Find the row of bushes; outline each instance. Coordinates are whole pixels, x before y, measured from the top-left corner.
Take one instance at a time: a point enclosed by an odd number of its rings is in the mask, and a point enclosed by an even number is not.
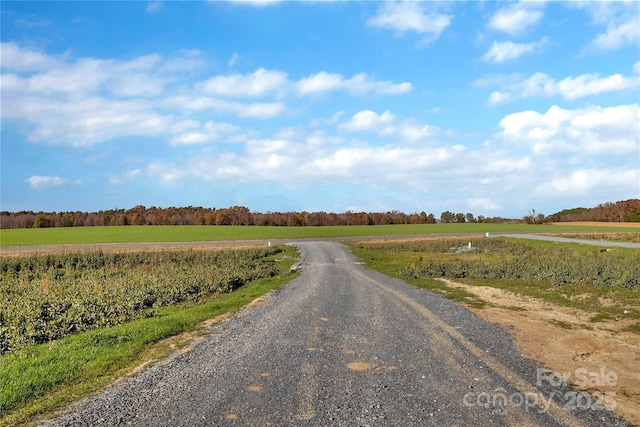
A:
[[[276,275],[278,271],[275,262],[264,259],[282,250],[275,248],[211,251],[153,251],[129,253],[116,253],[92,252],[7,258],[0,260],[0,354],[10,352],[27,345],[51,341],[79,331],[115,325],[138,318],[158,315],[156,308],[188,301],[195,302],[207,295],[232,291],[252,280]]]
[[[628,250],[601,250],[597,248],[578,250],[564,246],[553,247],[530,244],[526,242],[503,239],[483,239],[472,243],[472,249],[461,247],[460,240],[450,240],[397,243],[385,245],[384,250],[425,253],[421,262],[402,267],[400,271],[406,277],[500,279],[518,279],[547,281],[557,286],[586,284],[634,289],[640,289],[640,251]]]

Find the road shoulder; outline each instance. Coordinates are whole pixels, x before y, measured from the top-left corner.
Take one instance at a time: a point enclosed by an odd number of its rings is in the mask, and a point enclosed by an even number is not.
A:
[[[564,307],[553,303],[491,287],[470,285],[443,279],[447,286],[463,289],[488,303],[484,308],[467,307],[478,316],[502,327],[509,331],[517,348],[525,355],[537,361],[544,367],[559,374],[570,375],[575,388],[592,394],[603,393],[613,398],[616,414],[636,425],[640,425],[640,380],[637,370],[640,359],[640,335],[622,330],[629,324],[623,320],[607,320],[595,323],[588,321],[594,314],[577,309]],[[632,308],[640,311],[640,306]]]

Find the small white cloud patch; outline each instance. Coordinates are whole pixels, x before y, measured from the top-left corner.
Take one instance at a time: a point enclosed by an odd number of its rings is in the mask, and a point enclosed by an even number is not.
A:
[[[32,176],[24,181],[29,183],[32,189],[41,189],[51,187],[59,186],[67,184],[78,184],[82,182],[79,180],[70,180],[55,176]]]
[[[398,31],[398,33],[413,32],[427,36],[427,42],[436,40],[450,24],[452,20],[452,15],[435,12],[427,12],[424,7],[423,3],[411,1],[403,2],[384,2],[377,11],[376,15],[367,20],[367,26]]]
[[[543,38],[537,42],[525,43],[515,43],[510,41],[500,42],[494,41],[489,51],[484,55],[484,59],[489,62],[500,63],[515,59],[526,54],[540,52],[549,39]]]

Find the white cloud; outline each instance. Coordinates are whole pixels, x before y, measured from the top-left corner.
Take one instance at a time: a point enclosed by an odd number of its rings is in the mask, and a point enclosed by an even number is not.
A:
[[[47,20],[35,21],[31,21],[23,18],[19,18],[19,19],[14,20],[14,24],[22,26],[26,26],[30,28],[37,27],[41,27],[48,26],[51,22]]]
[[[324,126],[335,125],[345,113],[343,110],[340,110],[335,113],[329,118],[324,118],[316,119],[311,122],[311,127],[315,128]]]
[[[525,43],[515,43],[510,41],[500,42],[494,41],[489,51],[484,55],[484,59],[489,62],[499,63],[515,59],[526,54],[540,52],[549,40],[545,37],[537,42]]]
[[[59,186],[67,184],[78,184],[82,182],[79,180],[70,180],[55,176],[32,176],[24,181],[29,183],[32,189],[41,189],[49,187]]]
[[[192,156],[169,164],[156,163],[147,168],[147,174],[165,180],[188,179],[193,178],[208,181],[233,179],[237,182],[276,181],[288,185],[306,185],[313,182],[315,187],[324,184],[340,182],[346,178],[348,182],[376,186],[382,185],[380,177],[385,175],[384,185],[393,185],[398,183],[419,182],[409,178],[431,168],[449,164],[461,152],[443,147],[426,150],[416,147],[390,146],[378,147],[360,143],[345,144],[320,144],[308,142],[303,144],[281,139],[255,139],[247,143],[245,152],[239,154],[229,153],[220,153],[210,149],[204,149]]]
[[[227,0],[233,3],[250,6],[261,7],[275,5],[281,2],[283,0]],[[217,0],[208,0],[214,2],[219,1]]]
[[[472,207],[476,209],[480,209],[481,211],[486,210],[495,210],[500,208],[500,205],[496,203],[496,201],[489,198],[481,197],[476,198],[472,198],[468,200],[468,204]]]
[[[23,55],[23,49],[10,46],[5,50],[3,45],[3,68],[16,72],[25,71],[42,71],[31,75],[19,76],[15,74],[7,74],[2,76],[9,76],[20,81],[20,90],[41,96],[64,95],[71,97],[82,97],[89,93],[98,93],[102,92],[117,97],[128,97],[141,95],[152,96],[160,94],[170,78],[162,74],[161,65],[164,59],[158,54],[141,56],[128,61],[104,60],[89,58],[82,58],[72,63],[65,63],[52,57],[28,51]],[[3,90],[5,86],[3,81]]]
[[[324,71],[302,79],[295,83],[296,90],[301,95],[311,95],[338,90],[345,90],[355,94],[373,93],[381,95],[394,95],[403,94],[411,91],[413,87],[411,83],[405,82],[398,84],[388,81],[376,81],[372,79],[365,73],[357,74],[346,80],[342,75],[334,73],[328,73]]]
[[[168,75],[173,76],[177,74],[183,75],[188,75],[206,64],[201,51],[197,49],[184,49],[177,57],[163,59],[163,60],[158,69],[158,73],[161,75]]]
[[[380,130],[389,127],[395,120],[395,116],[388,111],[386,111],[380,115],[370,110],[364,110],[354,114],[350,120],[340,126],[341,129],[349,132],[360,131]]]
[[[555,197],[562,196],[592,195],[596,194],[603,200],[618,200],[624,198],[623,194],[632,194],[638,189],[637,185],[640,180],[640,169],[632,169],[624,168],[607,168],[589,169],[581,168],[548,180],[536,187],[535,193],[542,194],[554,194]]]
[[[227,63],[227,66],[231,68],[238,64],[239,60],[240,60],[240,56],[238,53],[234,52]]]
[[[213,183],[233,181],[238,186],[271,186],[275,183],[288,188],[321,190],[345,185],[363,195],[362,200],[349,199],[349,206],[357,205],[382,192],[396,193],[394,189],[402,186],[402,198],[409,194],[417,200],[429,200],[427,211],[451,209],[444,204],[448,194],[457,193],[456,205],[475,214],[484,214],[482,210],[494,211],[502,206],[521,206],[523,216],[532,205],[541,211],[554,200],[561,208],[574,203],[570,191],[579,187],[591,171],[601,170],[621,174],[608,182],[616,186],[615,193],[625,196],[638,180],[627,182],[633,167],[608,167],[611,159],[623,160],[640,149],[637,132],[640,118],[637,105],[607,106],[569,110],[553,107],[544,113],[529,111],[508,115],[500,122],[501,132],[479,146],[442,143],[438,138],[420,136],[417,140],[411,132],[425,127],[412,119],[399,117],[389,111],[362,110],[349,117],[336,127],[343,135],[315,129],[307,130],[300,126],[282,128],[270,138],[259,137],[247,140],[244,150],[224,151],[223,146],[210,146],[171,161],[153,163],[143,169],[146,176],[163,181],[172,181]],[[603,194],[607,182],[598,178],[598,184],[584,189],[585,193],[597,203],[609,198],[590,194]],[[378,141],[375,135],[388,137],[393,141],[387,144]],[[426,138],[428,144],[414,143]],[[438,129],[435,136],[445,136]],[[362,133],[353,139],[351,133]]]
[[[38,71],[47,69],[57,65],[58,61],[56,58],[28,48],[24,48],[12,42],[2,42],[0,45],[0,56],[2,59],[0,66],[2,70],[17,72],[26,71]]]
[[[240,128],[234,125],[226,123],[216,123],[212,121],[209,121],[195,129],[191,129],[188,131],[175,136],[170,139],[170,142],[174,144],[199,144],[224,141],[228,140],[233,134],[237,134],[240,130]]]
[[[514,99],[513,95],[508,92],[494,91],[490,93],[487,103],[489,105],[494,105],[506,103],[513,101]]]
[[[625,45],[637,44],[640,39],[640,25],[636,19],[614,26],[607,28],[606,32],[598,35],[592,42],[592,46],[600,50],[613,50]]]
[[[202,83],[201,87],[204,92],[208,94],[229,97],[262,97],[269,95],[277,94],[285,90],[289,83],[287,74],[281,71],[271,70],[261,68],[252,73],[244,75],[240,74],[234,74],[226,76],[217,76],[209,79]]]
[[[299,94],[303,95],[320,93],[338,89],[345,87],[345,82],[342,75],[334,73],[328,73],[324,71],[299,80],[296,84],[296,87]]]
[[[517,3],[511,3],[494,13],[490,19],[487,26],[492,30],[506,33],[512,36],[518,36],[525,32],[530,27],[534,25],[539,21],[543,14],[540,7],[544,4],[533,2],[519,2]]]
[[[599,153],[604,154],[626,154],[637,153],[640,149],[640,135],[637,131],[640,127],[640,111],[637,104],[630,104],[604,108],[599,106],[572,110],[567,110],[553,105],[546,113],[542,114],[535,111],[527,111],[511,114],[504,117],[499,124],[503,130],[498,136],[511,144],[527,144],[535,154],[546,154],[558,152],[565,152],[574,153],[578,155]]]
[[[428,36],[428,42],[437,39],[450,24],[452,19],[451,15],[434,12],[429,12],[425,11],[424,4],[419,2],[407,1],[402,2],[384,2],[379,8],[376,15],[367,20],[367,25],[379,28],[394,30],[400,33],[409,32],[414,32]]]
[[[2,74],[0,85],[4,104],[12,106],[2,111],[2,117],[16,122],[22,127],[29,141],[76,146],[85,146],[125,136],[150,136],[163,137],[171,143],[204,142],[218,139],[211,129],[182,131],[176,129],[186,122],[227,122],[229,115],[243,119],[268,119],[280,116],[289,111],[284,98],[339,90],[356,95],[371,93],[382,95],[394,95],[411,91],[412,84],[376,80],[363,72],[347,79],[339,74],[319,72],[297,82],[290,80],[285,72],[260,68],[249,74],[218,75],[198,82],[191,78],[207,63],[199,50],[186,50],[173,57],[166,58],[158,54],[145,55],[126,60],[87,58],[70,59],[68,55],[56,57],[32,50],[13,43],[2,43]],[[243,98],[267,98],[262,102],[249,102]],[[213,114],[225,117],[201,117],[200,114]]]
[[[615,74],[600,78],[599,74],[583,74],[575,77],[570,76],[558,81],[544,73],[538,72],[527,78],[515,74],[503,80],[502,89],[491,93],[488,100],[488,105],[494,105],[513,101],[522,98],[544,96],[548,97],[555,96],[560,96],[566,99],[571,100],[613,91],[621,91],[638,88],[639,82],[638,76],[630,77],[625,77],[620,74]],[[478,86],[485,83],[477,82]]]
[[[383,136],[392,136],[408,142],[433,139],[442,133],[440,128],[431,125],[417,124],[412,120],[398,120],[390,111],[386,111],[379,115],[373,111],[369,110],[364,110],[355,113],[349,121],[342,124],[338,127],[340,130],[348,132],[371,131]]]
[[[605,77],[600,78],[598,74],[584,74],[574,78],[569,77],[557,82],[557,90],[565,99],[575,99],[591,95],[595,95],[606,92],[637,88],[639,82],[637,78],[631,78],[625,77],[619,74],[615,74]]]
[[[412,85],[408,82],[396,84],[390,81],[378,81],[373,79],[365,73],[359,73],[347,79],[340,74],[323,71],[308,76],[297,81],[291,81],[285,72],[268,70],[261,68],[250,74],[235,74],[227,76],[217,76],[207,80],[200,85],[204,92],[208,94],[226,97],[250,97],[257,98],[272,95],[278,97],[282,97],[288,92],[292,90],[299,95],[312,95],[339,90],[347,91],[356,94],[373,93],[383,95],[394,95],[406,93],[412,90]]]
[[[163,1],[157,1],[153,0],[155,1],[149,1],[147,4],[145,11],[148,13],[156,13],[160,11],[164,8],[164,4]]]
[[[635,1],[604,1],[602,2],[571,2],[567,3],[568,7],[585,9],[591,16],[594,25],[604,26],[605,30],[594,38],[584,49],[582,54],[592,51],[608,51],[617,49],[626,46],[630,46],[637,45],[640,40],[640,9]]]
[[[244,118],[248,118],[267,119],[279,116],[286,111],[285,103],[277,102],[263,102],[245,103],[210,97],[196,96],[174,96],[165,99],[163,103],[165,107],[190,112],[203,111],[210,110],[225,114],[232,114]]]
[[[138,169],[131,170],[124,173],[118,177],[113,177],[108,180],[111,185],[117,185],[129,182],[143,175],[143,170],[138,168]]]

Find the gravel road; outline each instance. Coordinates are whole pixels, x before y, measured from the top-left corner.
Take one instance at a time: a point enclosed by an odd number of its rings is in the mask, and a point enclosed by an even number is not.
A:
[[[576,393],[520,355],[506,331],[478,318],[468,310],[434,294],[364,268],[343,244],[327,241],[295,242],[302,255],[300,276],[266,298],[265,303],[246,308],[227,321],[212,328],[213,335],[195,345],[186,353],[176,354],[136,376],[120,382],[97,395],[84,400],[57,419],[41,424],[48,426],[153,426],[272,425],[363,426],[367,425],[404,426],[478,426],[501,425],[534,426],[623,426],[611,412],[599,407],[593,398]]]
[[[585,239],[567,238],[555,236],[550,236],[519,233],[499,233],[490,236],[493,237],[506,237],[550,241],[554,242],[573,243],[607,247],[619,247],[640,249],[640,243],[622,242],[616,241],[594,240]]]

